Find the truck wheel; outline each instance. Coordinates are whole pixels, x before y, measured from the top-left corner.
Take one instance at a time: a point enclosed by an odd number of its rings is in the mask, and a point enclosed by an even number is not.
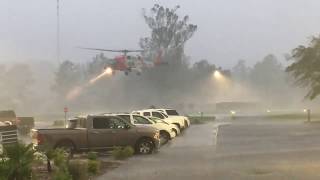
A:
[[[66,157],[72,158],[75,151],[75,147],[73,143],[69,141],[63,141],[59,143],[58,143],[56,147],[57,148],[63,149],[66,153]]]
[[[189,127],[187,121],[184,121],[184,124],[185,128]]]
[[[154,149],[154,145],[152,141],[147,139],[142,139],[140,140],[139,140],[135,147],[136,153],[141,154],[150,154],[152,153]]]
[[[183,130],[179,123],[174,123],[180,130],[181,132]]]
[[[164,131],[160,131],[160,144],[162,145],[167,143],[170,139],[170,134],[168,132]]]
[[[175,137],[179,136],[178,135],[178,133],[176,129],[172,129],[175,134]]]

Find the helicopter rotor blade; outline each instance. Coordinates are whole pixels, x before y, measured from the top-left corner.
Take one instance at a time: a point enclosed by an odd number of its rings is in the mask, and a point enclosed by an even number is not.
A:
[[[125,50],[127,49],[119,50],[104,49],[98,48],[91,48],[81,47],[77,47],[81,49],[91,50],[100,51],[115,52],[125,53],[134,52],[142,52],[145,50]]]
[[[102,51],[115,52],[121,52],[123,51],[113,50],[107,49],[93,48],[79,47],[77,48],[89,50]]]

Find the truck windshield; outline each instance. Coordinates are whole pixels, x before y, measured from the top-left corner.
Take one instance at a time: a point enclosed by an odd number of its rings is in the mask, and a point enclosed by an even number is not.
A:
[[[174,116],[178,116],[179,115],[177,111],[175,110],[166,110],[166,112],[170,117],[170,115]]]
[[[152,116],[155,117],[162,119],[166,118],[159,112],[152,112]]]

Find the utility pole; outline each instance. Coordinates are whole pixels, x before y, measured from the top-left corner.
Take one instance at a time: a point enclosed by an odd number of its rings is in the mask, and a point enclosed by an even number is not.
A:
[[[59,0],[57,0],[57,27],[56,34],[57,32],[56,37],[56,56],[58,64],[60,65],[61,61],[60,63],[60,14],[59,9],[60,11],[59,7],[60,9],[59,4]]]

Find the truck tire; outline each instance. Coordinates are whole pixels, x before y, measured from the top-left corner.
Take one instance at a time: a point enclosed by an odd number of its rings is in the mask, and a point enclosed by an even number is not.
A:
[[[179,123],[172,123],[175,124],[180,130],[181,132],[182,129]]]
[[[70,158],[74,156],[73,155],[75,152],[75,147],[73,143],[71,141],[65,140],[66,141],[62,141],[58,143],[55,147],[55,148],[59,148],[65,150],[66,154],[66,156]]]
[[[174,129],[172,129],[175,134],[175,137],[179,136],[178,135],[178,134],[177,130],[173,128]]]
[[[189,126],[187,122],[188,121],[184,121],[184,124],[185,128],[188,128]]]
[[[150,154],[152,153],[154,149],[154,145],[152,141],[153,140],[151,140],[147,138],[143,138],[139,140],[136,144],[135,148],[135,152],[138,154]]]
[[[170,134],[168,132],[164,131],[160,131],[160,141],[161,145],[166,144],[171,138],[170,139]]]

